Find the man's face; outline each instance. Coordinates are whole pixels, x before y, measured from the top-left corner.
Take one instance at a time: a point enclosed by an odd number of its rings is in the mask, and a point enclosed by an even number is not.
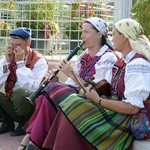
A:
[[[12,49],[13,50],[18,46],[20,46],[26,53],[27,50],[27,45],[28,47],[27,42],[27,41],[23,39],[19,38],[12,38],[11,36],[10,41],[10,46]]]

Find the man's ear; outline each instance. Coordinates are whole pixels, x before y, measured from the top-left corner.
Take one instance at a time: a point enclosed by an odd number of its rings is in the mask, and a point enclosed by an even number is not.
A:
[[[27,39],[27,46],[30,47],[31,43],[31,42],[30,38],[28,41]]]

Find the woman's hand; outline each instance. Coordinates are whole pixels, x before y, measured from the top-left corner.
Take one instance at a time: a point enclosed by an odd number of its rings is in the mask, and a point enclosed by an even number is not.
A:
[[[61,71],[67,76],[71,78],[72,78],[72,73],[73,69],[70,62],[66,60],[63,60],[59,66],[60,69],[59,70]]]
[[[96,91],[92,86],[92,85],[87,86],[89,87],[85,87],[86,92],[85,95],[87,98],[88,99],[92,100],[93,102],[98,103],[100,98],[98,93]]]

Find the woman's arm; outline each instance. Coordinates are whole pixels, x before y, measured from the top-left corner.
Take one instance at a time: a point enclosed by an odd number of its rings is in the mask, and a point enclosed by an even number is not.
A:
[[[120,100],[121,101],[116,100],[118,101],[114,100],[106,99],[101,99],[98,94],[95,90],[91,89],[91,87],[86,87],[86,94],[85,94],[87,98],[93,101],[98,104],[99,104],[104,107],[111,110],[119,113],[132,115],[136,114],[139,110],[139,108],[131,104]]]

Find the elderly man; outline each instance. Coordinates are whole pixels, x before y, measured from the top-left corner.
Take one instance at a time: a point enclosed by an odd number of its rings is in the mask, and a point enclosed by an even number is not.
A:
[[[10,36],[10,43],[9,47],[7,47],[5,54],[5,56],[1,57],[0,62],[0,85],[4,87],[4,89],[5,93],[0,93],[0,119],[2,122],[2,124],[0,128],[0,134],[12,131],[11,136],[16,136],[25,134],[25,132],[22,128],[24,124],[25,124],[32,114],[34,110],[34,105],[31,105],[26,98],[28,96],[37,89],[42,81],[48,70],[48,65],[44,57],[40,54],[30,48],[31,42],[31,29],[27,28],[20,27],[15,29],[11,31]],[[16,129],[14,131],[14,121],[19,123]]]

